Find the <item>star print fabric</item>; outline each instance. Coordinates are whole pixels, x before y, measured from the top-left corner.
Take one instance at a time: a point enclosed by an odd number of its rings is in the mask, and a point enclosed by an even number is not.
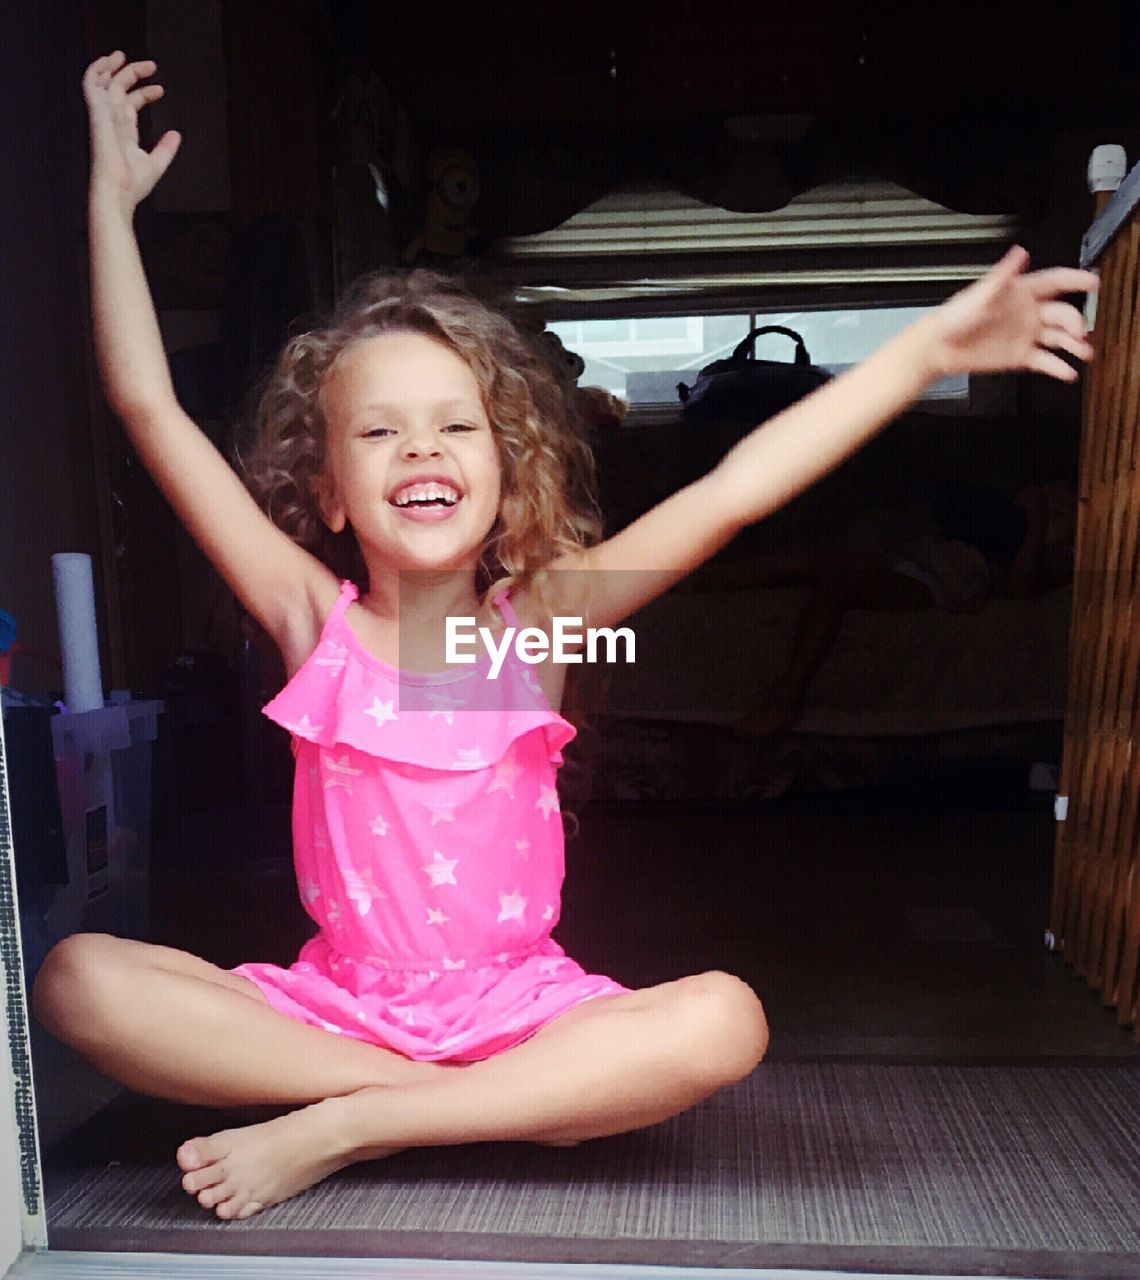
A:
[[[294,860],[302,905],[320,929],[289,968],[250,962],[230,970],[255,982],[274,1008],[288,1016],[422,1060],[477,1061],[523,1041],[553,1017],[595,996],[624,993],[629,988],[580,968],[550,935],[558,920],[564,869],[563,834],[554,777],[574,728],[550,708],[531,668],[511,653],[496,679],[487,679],[487,664],[433,674],[403,673],[375,658],[361,643],[344,616],[358,589],[346,580],[313,653],[263,712],[291,732],[296,763],[293,809]],[[509,624],[517,625],[506,594],[496,601]]]

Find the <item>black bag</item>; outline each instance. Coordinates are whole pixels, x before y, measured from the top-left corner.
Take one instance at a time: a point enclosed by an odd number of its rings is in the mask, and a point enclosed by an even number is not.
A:
[[[742,419],[757,424],[775,415],[829,380],[831,375],[812,365],[802,337],[793,330],[778,326],[764,326],[752,330],[735,349],[730,358],[716,361],[701,370],[693,387],[677,384],[685,419]],[[794,363],[755,360],[754,343],[757,336],[777,332],[795,340],[796,350]]]

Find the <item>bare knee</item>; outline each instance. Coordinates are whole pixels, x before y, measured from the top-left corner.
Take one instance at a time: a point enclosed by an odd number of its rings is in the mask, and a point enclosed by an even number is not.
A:
[[[731,974],[715,970],[694,976],[685,983],[686,1024],[694,1060],[703,1072],[708,1072],[717,1088],[748,1076],[764,1057],[769,1041],[768,1025],[761,1003],[748,984]]]
[[[116,939],[107,934],[81,933],[65,937],[50,950],[36,976],[31,995],[32,1009],[37,1020],[51,1033],[70,1042],[84,1030],[91,1032],[95,1014],[100,1002],[99,998],[112,981]]]

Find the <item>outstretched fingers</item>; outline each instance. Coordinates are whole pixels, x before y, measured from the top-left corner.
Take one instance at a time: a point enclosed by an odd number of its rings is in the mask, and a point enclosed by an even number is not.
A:
[[[991,270],[991,277],[996,284],[1004,284],[1024,271],[1029,262],[1029,253],[1022,245],[1013,244]]]
[[[92,185],[115,193],[115,198],[132,208],[147,196],[166,171],[180,147],[181,135],[173,130],[167,131],[149,152],[140,147],[138,118],[143,108],[164,96],[162,85],[143,83],[157,71],[157,63],[149,58],[129,63],[120,49],[90,63],[83,79],[83,89],[89,110],[92,146]]]
[[[1034,296],[1040,299],[1053,298],[1066,294],[1095,292],[1099,286],[1099,277],[1095,272],[1067,267],[1053,267],[1026,274],[1026,280]],[[1029,255],[1025,247],[1014,244],[991,270],[991,278],[997,285],[1004,285],[1023,272],[1029,263]]]
[[[1055,267],[1041,270],[1030,274],[1027,278],[1033,293],[1039,299],[1053,298],[1066,294],[1095,292],[1099,287],[1099,277],[1095,272],[1065,267]]]
[[[125,61],[125,55],[122,50],[117,50],[112,53],[98,58],[89,65],[85,77],[95,77],[113,74]]]
[[[158,161],[161,167],[161,173],[164,173],[172,161],[180,146],[182,136],[178,131],[170,130],[163,135],[149,154]]]
[[[1056,379],[1062,383],[1075,383],[1079,375],[1072,365],[1068,365],[1058,356],[1054,356],[1052,351],[1042,351],[1038,350],[1031,356],[1026,368]]]
[[[1099,278],[1091,272],[1061,267],[1026,273],[1029,257],[1024,247],[1014,245],[988,273],[946,303],[941,311],[944,364],[949,368],[977,372],[1027,368],[1064,381],[1075,381],[1078,372],[1055,352],[1063,352],[1085,362],[1095,355],[1080,310],[1061,299],[1061,295],[1095,291]]]
[[[112,76],[124,62],[125,56],[120,50],[97,59],[88,66],[82,79],[82,85],[85,95],[90,103],[93,94],[99,90],[106,90]]]
[[[1079,373],[1070,365],[1058,356],[1042,348],[1037,348],[1031,355],[1026,363],[1025,367],[1030,370],[1035,371],[1065,382],[1076,382]]]
[[[1049,355],[1049,349],[1067,351],[1079,360],[1090,361],[1094,358],[1094,348],[1088,338],[1084,317],[1078,309],[1070,304],[1052,300],[1039,303],[1039,314],[1042,327],[1038,342],[1041,355]],[[1043,363],[1049,367],[1042,368],[1040,364],[1034,366],[1054,377],[1062,377],[1070,382],[1076,378],[1076,371],[1063,361],[1058,361],[1056,357],[1051,357]],[[1061,373],[1061,365],[1066,372]],[[1091,273],[1075,273],[1086,275]]]
[[[154,85],[135,90],[134,86],[155,73],[158,65],[152,60],[144,60],[127,64],[125,55],[121,50],[97,59],[88,66],[83,78],[83,87],[89,93],[97,89],[121,94],[126,101],[138,108],[162,95],[162,86]]]
[[[151,102],[155,101],[163,95],[165,89],[160,85],[151,85],[133,91],[127,94],[126,101],[134,107],[138,109]]]
[[[121,89],[125,95],[141,80],[154,74],[157,69],[157,64],[152,60],[144,60],[119,66],[118,70],[113,72],[111,82],[117,89]]]
[[[1094,353],[1092,345],[1084,335],[1075,335],[1070,329],[1047,325],[1043,330],[1039,342],[1040,347],[1064,350],[1083,360],[1092,360]]]
[[[1083,338],[1087,331],[1085,321],[1081,312],[1071,304],[1054,301],[1049,301],[1041,304],[1039,308],[1040,317],[1044,325],[1051,329],[1062,329],[1077,338]]]

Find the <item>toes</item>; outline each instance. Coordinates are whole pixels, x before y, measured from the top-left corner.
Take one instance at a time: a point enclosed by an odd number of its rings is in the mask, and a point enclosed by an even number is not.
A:
[[[217,1217],[226,1220],[235,1220],[249,1218],[260,1212],[263,1207],[262,1202],[255,1201],[241,1202],[240,1198],[235,1195],[223,1203],[219,1204],[215,1212]]]
[[[223,1181],[199,1192],[197,1196],[198,1203],[205,1209],[214,1209],[217,1217],[224,1220],[249,1218],[264,1208],[262,1202],[254,1200],[246,1201],[231,1181]]]
[[[223,1182],[202,1190],[197,1197],[199,1204],[204,1208],[213,1208],[219,1206],[218,1212],[220,1216],[226,1216],[222,1211],[225,1207],[224,1202],[229,1201],[236,1193],[236,1189],[229,1183]]]
[[[187,1173],[201,1167],[204,1162],[201,1158],[197,1148],[192,1142],[187,1142],[178,1148],[176,1155],[176,1160],[179,1166]]]
[[[184,1172],[192,1172],[223,1159],[229,1154],[230,1144],[223,1133],[205,1138],[197,1138],[188,1141],[178,1148],[176,1155],[177,1162]]]
[[[224,1181],[226,1174],[224,1167],[219,1163],[186,1174],[182,1180],[182,1186],[187,1192],[196,1193],[217,1185]]]

